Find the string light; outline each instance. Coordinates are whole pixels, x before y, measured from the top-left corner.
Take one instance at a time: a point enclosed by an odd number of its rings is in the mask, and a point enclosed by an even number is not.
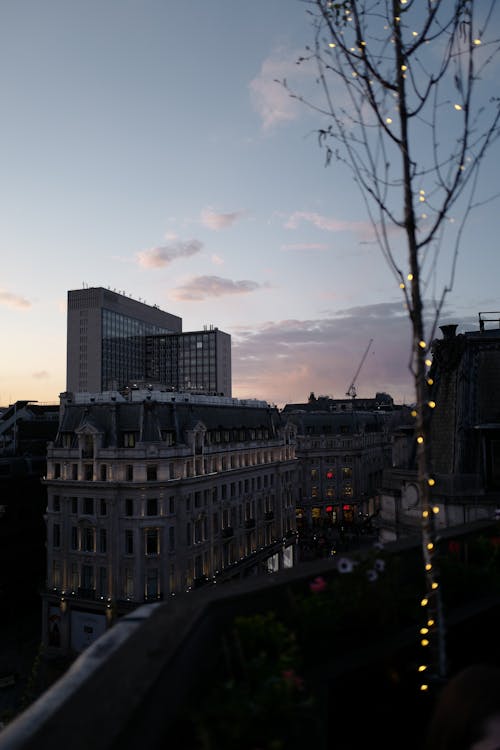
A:
[[[425,567],[425,569],[428,573],[432,568],[432,564],[431,563],[427,563]]]
[[[439,506],[434,506],[433,509],[432,509],[435,514],[438,514],[440,511]]]
[[[386,119],[386,123],[389,124],[393,123],[392,122],[392,118],[388,117]]]
[[[429,630],[427,627],[422,627],[420,630],[420,634],[424,635],[428,634]]]
[[[414,408],[411,412],[411,416],[415,418],[417,416],[417,412]]]
[[[431,542],[430,542],[426,545],[427,549],[427,550],[431,551],[434,547],[434,544]]]
[[[473,43],[477,46],[481,44],[481,40],[479,38],[475,38]]]
[[[414,280],[413,279],[413,275],[414,274],[410,273],[407,275],[407,279],[410,281]]]
[[[424,443],[424,439],[422,435],[419,435],[417,438],[417,443],[422,444]]]
[[[461,111],[462,110],[462,106],[460,104],[456,103],[454,106],[454,109],[458,111]]]
[[[420,672],[423,672],[427,670],[427,665],[421,665],[418,667],[418,671]]]
[[[422,513],[422,517],[424,518],[428,518],[429,516],[429,512],[428,510],[424,510]]]
[[[432,400],[428,402],[428,404],[429,408],[434,409],[436,405],[436,403]]]
[[[401,282],[399,285],[400,289],[404,290],[405,288],[405,284]]]
[[[431,477],[429,477],[428,480],[428,485],[430,486],[434,486],[435,484],[435,479]]]
[[[432,385],[434,384],[434,380],[432,378],[428,378],[427,381],[428,385]]]
[[[421,600],[420,605],[423,607],[427,606],[429,600],[425,597]]]
[[[428,646],[429,644],[429,640],[427,639],[422,639],[421,641],[421,645],[424,647]]]
[[[439,586],[438,582],[434,581],[431,585],[431,588],[434,590],[436,590]]]
[[[420,686],[420,690],[424,692],[427,691],[429,686],[427,684],[423,684]]]
[[[419,346],[424,349],[426,348],[426,342],[422,340],[420,341],[419,342]]]

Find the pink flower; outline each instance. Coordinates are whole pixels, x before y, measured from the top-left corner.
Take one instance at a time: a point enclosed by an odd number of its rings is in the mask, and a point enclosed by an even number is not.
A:
[[[296,688],[299,690],[303,690],[303,679],[296,675],[293,669],[283,670],[282,674],[283,678],[288,685]]]
[[[322,592],[327,588],[327,584],[323,577],[319,576],[312,581],[309,585],[311,592],[316,593]]]

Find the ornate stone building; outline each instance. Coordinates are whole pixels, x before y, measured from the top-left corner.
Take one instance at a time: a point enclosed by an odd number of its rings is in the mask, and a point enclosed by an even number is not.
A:
[[[113,619],[141,603],[157,601],[203,584],[217,582],[238,575],[268,571],[294,563],[296,490],[295,427],[266,402],[168,392],[132,390],[126,393],[62,394],[58,434],[47,450],[47,587],[44,596],[44,642],[51,649],[78,652],[102,633]]]

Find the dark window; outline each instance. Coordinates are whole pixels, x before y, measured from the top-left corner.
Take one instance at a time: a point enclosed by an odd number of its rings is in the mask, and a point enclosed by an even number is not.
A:
[[[53,498],[53,511],[56,512],[60,512],[61,508],[60,503],[60,496],[58,495],[54,495]]]
[[[58,524],[54,524],[53,527],[53,546],[57,548],[58,547],[60,547],[60,542],[61,538],[60,531],[60,525]]]
[[[84,507],[83,511],[85,515],[93,515],[94,513],[94,499],[92,498],[84,498]]]
[[[84,477],[85,481],[92,481],[93,479],[93,465],[91,464],[85,464],[84,467]]]
[[[147,468],[147,481],[156,481],[157,479],[157,466],[155,465],[148,465]]]
[[[128,529],[126,530],[125,531],[125,553],[128,554],[133,554],[134,550],[134,544],[133,531]]]
[[[106,553],[107,551],[107,531],[104,527],[99,530],[99,552],[102,553]]]
[[[72,526],[71,529],[71,549],[74,550],[78,550],[78,529],[76,526]]]
[[[133,465],[127,465],[126,468],[126,481],[133,481],[133,477],[134,473],[133,469],[134,469]]]
[[[59,463],[55,463],[54,468],[54,478],[56,479],[61,477],[61,464]]]
[[[72,514],[77,514],[78,512],[78,498],[74,497],[72,497],[71,500],[71,510]]]
[[[82,547],[83,551],[90,552],[94,552],[95,548],[94,537],[94,528],[90,527],[84,527],[82,530]]]
[[[134,514],[134,502],[132,498],[126,498],[125,501],[125,515],[128,516],[133,516]]]
[[[175,547],[175,527],[170,525],[169,530],[169,549],[174,551]]]
[[[175,512],[175,500],[173,496],[170,496],[169,501],[169,513],[172,514]]]
[[[157,529],[146,529],[146,555],[157,555],[159,550],[158,549],[159,534]]]
[[[154,516],[158,515],[158,500],[155,498],[148,498],[147,501],[147,515],[150,516]]]
[[[105,499],[101,499],[100,502],[100,515],[102,516],[106,516],[107,514],[107,502]]]
[[[100,480],[102,481],[106,481],[107,479],[107,465],[104,464],[100,466]]]

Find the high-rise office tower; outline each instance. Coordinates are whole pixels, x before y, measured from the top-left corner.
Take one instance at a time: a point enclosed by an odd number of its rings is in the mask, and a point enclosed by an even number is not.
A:
[[[215,393],[231,397],[231,340],[229,335],[212,326],[196,332],[182,333],[182,318],[110,290],[100,287],[68,291],[67,336],[67,392],[101,392],[121,389],[134,383],[143,385],[150,382],[174,390]]]

